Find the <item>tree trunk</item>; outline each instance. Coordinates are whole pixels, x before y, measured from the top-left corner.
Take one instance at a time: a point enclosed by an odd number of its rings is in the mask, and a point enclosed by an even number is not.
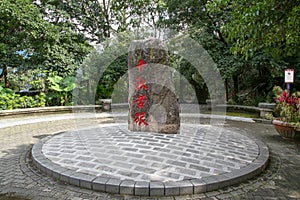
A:
[[[232,97],[233,101],[237,101],[238,99],[238,95],[237,97],[238,91],[238,76],[236,75],[234,75],[232,76],[233,80],[233,84]]]
[[[198,104],[201,104],[206,103],[206,99],[207,100],[209,95],[208,91],[204,88],[201,87],[198,82],[197,82],[193,80],[191,80],[190,83],[193,87],[195,90],[196,95]]]
[[[3,69],[4,84],[5,89],[6,88],[9,88],[10,84],[9,85],[8,75],[7,66],[5,65]]]
[[[183,96],[183,91],[184,85],[182,84],[186,84],[185,83],[182,78],[182,76],[184,75],[180,74],[180,90],[179,94],[180,92],[179,97],[179,103],[184,103]]]
[[[228,85],[228,78],[226,78],[224,84],[226,95],[225,93],[226,97],[226,102],[228,102],[229,98]]]

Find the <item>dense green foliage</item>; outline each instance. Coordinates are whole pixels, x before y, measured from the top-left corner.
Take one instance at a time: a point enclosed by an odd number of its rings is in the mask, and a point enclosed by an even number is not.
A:
[[[255,53],[262,50],[273,55],[273,56],[281,58],[298,55],[299,56],[300,35],[299,31],[300,23],[300,0],[287,1],[281,0],[257,0],[249,2],[248,0],[235,0],[233,1],[225,0],[213,1],[208,6],[216,13],[220,13],[225,8],[230,8],[232,11],[230,15],[230,21],[223,26],[222,30],[228,34],[228,39],[232,44],[231,51],[235,54],[242,53],[246,58],[253,57]]]
[[[90,40],[96,43],[99,43],[112,36],[117,33],[135,28],[141,27],[143,22],[149,25],[155,25],[155,21],[154,19],[156,14],[162,12],[163,2],[162,0],[133,0],[135,1],[127,0],[122,1],[116,0],[72,0],[68,1],[54,0],[40,0],[39,6],[44,13],[47,13],[50,20],[59,24],[67,22],[69,27],[81,34],[85,34]]]
[[[69,101],[71,94],[72,91],[76,88],[75,77],[68,76],[64,77],[59,76],[55,75],[56,76],[52,76],[48,77],[50,94],[48,100],[49,104],[53,104],[58,97],[60,104],[61,105],[69,105]]]
[[[26,108],[41,107],[45,106],[46,101],[44,92],[42,93],[33,97],[31,96],[21,96],[18,94],[16,94],[13,90],[6,88],[2,88],[4,87],[0,86],[0,110],[9,110],[21,108]]]
[[[101,98],[110,98],[114,91],[115,85],[127,72],[127,57],[126,50],[133,38],[131,34],[119,34],[124,31],[129,31],[136,35],[146,34],[141,30],[152,28],[156,37],[158,28],[174,29],[181,34],[188,34],[191,38],[200,43],[213,59],[223,79],[228,102],[251,105],[256,105],[261,101],[272,101],[272,89],[274,85],[284,86],[283,79],[283,69],[292,67],[296,71],[294,89],[299,85],[300,69],[300,1],[270,0],[240,0],[220,0],[216,1],[196,0],[137,0],[133,1],[105,0],[72,0],[68,1],[54,0],[1,0],[0,5],[0,66],[3,70],[2,80],[4,89],[1,90],[1,99],[6,98],[7,103],[1,103],[3,109],[49,105],[71,105],[74,100],[88,104],[96,101],[84,98],[92,95],[97,100]],[[204,103],[207,98],[211,98],[204,79],[188,61],[176,55],[171,55],[171,66],[181,74],[196,93],[198,102]],[[35,97],[21,97],[13,93],[25,89],[41,91],[40,100]],[[74,88],[80,88],[84,95],[72,97]],[[191,90],[191,88],[183,85],[181,91]],[[100,42],[100,46],[92,47]],[[77,73],[77,83],[74,78]]]
[[[269,18],[280,18],[285,21],[291,23],[291,19],[298,15],[299,0],[288,3],[285,1],[262,1],[258,0],[250,2],[246,0],[242,1],[198,1],[188,0],[183,2],[178,0],[166,0],[168,17],[163,21],[165,26],[174,28],[182,32],[188,33],[191,37],[199,42],[209,53],[217,64],[220,72],[223,78],[228,100],[232,100],[235,103],[255,105],[259,102],[270,98],[271,92],[274,85],[283,85],[283,70],[288,67],[293,68],[299,66],[299,61],[298,57],[299,51],[299,31],[292,36],[289,34],[299,29],[299,20],[294,20],[292,25],[282,27],[280,23],[274,21],[272,28],[283,31],[289,36],[292,41],[293,48],[286,44],[281,44],[279,40],[281,32],[279,31],[276,36],[274,31],[266,38],[259,38],[259,35],[263,33],[262,26]],[[292,10],[290,14],[284,15],[280,8],[284,8],[284,12]],[[275,5],[276,12],[269,11]],[[278,49],[284,50],[276,54]],[[278,15],[274,17],[274,12]],[[267,44],[273,42],[271,46]],[[266,31],[272,31],[271,29]]]
[[[65,21],[53,21],[48,17],[48,13],[43,13],[38,5],[29,0],[19,0],[15,1],[9,0],[4,0],[0,2],[0,66],[4,71],[3,76],[4,86],[18,91],[30,88],[39,90],[48,96],[52,96],[48,91],[46,80],[48,76],[54,72],[62,76],[75,75],[80,63],[86,55],[90,52],[92,48],[84,34],[80,34],[74,30],[69,26],[69,22]],[[23,107],[42,106],[45,104],[32,104],[29,106],[20,106]],[[32,71],[39,71],[33,77]],[[44,94],[42,93],[39,98],[44,98]],[[16,98],[12,97],[17,105]],[[31,96],[28,101],[31,101]],[[6,108],[12,108],[10,106]]]
[[[6,66],[22,68],[24,69],[40,67],[49,71],[56,71],[62,74],[74,74],[74,73],[78,67],[78,64],[90,50],[90,46],[85,38],[83,34],[79,34],[69,26],[67,22],[56,23],[47,18],[45,13],[41,13],[38,7],[29,0],[4,0],[0,2],[1,7],[0,14],[0,21],[1,25],[0,32],[0,62],[1,66]],[[18,51],[23,51],[26,55],[22,55],[15,53]]]
[[[90,54],[87,57],[81,66],[79,76],[77,76],[78,80],[78,89],[80,89],[80,96],[76,97],[78,104],[88,104],[93,103],[95,99],[85,99],[92,96],[96,97],[96,100],[110,98],[113,92],[114,86],[117,82],[126,72],[128,68],[127,65],[127,51],[130,44],[133,38],[131,32],[117,34],[118,37],[104,41],[101,45],[96,46],[95,50]]]

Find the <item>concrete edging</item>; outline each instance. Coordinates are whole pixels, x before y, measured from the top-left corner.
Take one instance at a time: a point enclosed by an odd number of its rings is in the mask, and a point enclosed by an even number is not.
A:
[[[266,167],[268,163],[269,155],[268,147],[261,141],[255,138],[250,138],[255,141],[259,148],[259,155],[252,163],[240,169],[231,172],[213,176],[205,177],[201,179],[194,179],[172,182],[153,182],[141,181],[123,180],[98,176],[94,176],[70,170],[52,162],[43,155],[42,150],[43,144],[52,137],[48,136],[34,145],[32,149],[32,159],[33,163],[39,170],[56,179],[69,184],[96,191],[118,194],[142,196],[171,196],[195,194],[211,191],[242,182],[251,178],[261,173]]]

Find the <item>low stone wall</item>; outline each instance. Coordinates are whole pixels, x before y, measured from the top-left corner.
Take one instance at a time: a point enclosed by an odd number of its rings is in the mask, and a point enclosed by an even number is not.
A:
[[[226,108],[227,111],[241,110],[249,112],[258,113],[259,113],[261,118],[266,119],[266,114],[268,113],[272,114],[275,107],[275,103],[259,103],[259,107],[250,106],[236,105],[226,105],[228,104],[215,105],[216,109],[221,108],[227,107]]]
[[[101,105],[84,105],[80,106],[60,106],[46,107],[32,108],[20,109],[8,110],[4,110],[0,111],[0,117],[6,117],[19,115],[38,114],[60,113],[65,113],[84,112],[94,112],[92,111],[100,112],[102,107]]]
[[[250,106],[236,105],[220,104],[218,105],[216,105],[216,109],[218,108],[222,108],[226,107],[227,111],[240,110],[251,112],[258,113],[260,113],[260,108],[258,107]]]
[[[262,118],[266,118],[266,114],[272,114],[276,105],[275,103],[265,103],[261,102],[263,103],[259,103],[260,113],[260,117]]]

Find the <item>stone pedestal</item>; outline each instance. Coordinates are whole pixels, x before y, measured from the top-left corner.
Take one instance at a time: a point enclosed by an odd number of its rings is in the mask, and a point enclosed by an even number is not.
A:
[[[100,100],[102,107],[102,111],[105,111],[103,112],[107,111],[111,111],[111,106],[112,100],[110,99],[100,99]]]
[[[268,114],[272,114],[276,106],[276,104],[274,103],[267,103],[261,102],[263,103],[259,103],[258,105],[260,109],[260,117],[262,118],[266,118],[267,113]]]
[[[172,75],[173,71],[169,66],[169,57],[167,48],[159,39],[148,39],[146,40],[141,40],[133,41],[129,49],[128,61],[129,75],[129,115],[128,128],[132,131],[144,131],[162,133],[171,133],[169,134],[179,133],[180,124],[179,111],[179,104],[176,96],[174,83]]]

